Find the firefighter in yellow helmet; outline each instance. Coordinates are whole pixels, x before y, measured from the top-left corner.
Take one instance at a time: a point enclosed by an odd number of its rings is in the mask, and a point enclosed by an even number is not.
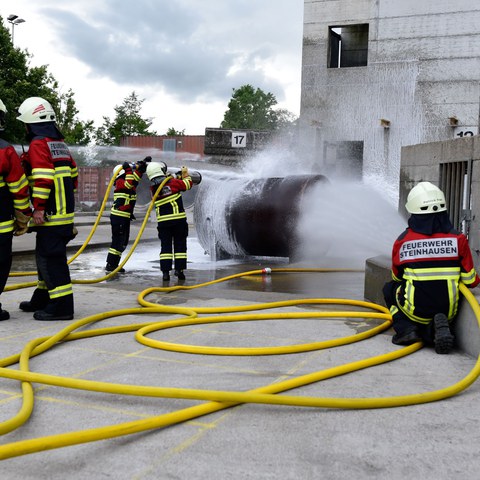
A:
[[[409,193],[406,204],[407,211],[411,214],[408,220],[408,227],[395,241],[392,252],[392,281],[385,284],[383,291],[385,300],[393,318],[393,327],[396,332],[391,341],[397,345],[408,345],[422,340],[428,344],[434,345],[435,351],[440,354],[449,353],[453,347],[454,337],[450,327],[458,312],[459,284],[460,280],[471,289],[480,283],[480,279],[475,270],[470,248],[466,237],[454,229],[448,214],[444,193],[436,186],[429,182],[420,182]]]
[[[32,230],[36,232],[36,244],[35,248],[38,277],[37,287],[30,300],[21,302],[20,309],[27,312],[34,312],[33,318],[37,320],[69,320],[74,318],[74,304],[73,291],[66,254],[66,248],[69,241],[75,237],[74,218],[75,201],[74,196],[78,180],[77,166],[57,126],[55,113],[50,103],[41,97],[29,97],[19,106],[17,119],[25,124],[29,149],[21,158],[30,186],[33,209],[33,225]]]
[[[0,257],[0,294],[3,292],[10,272],[12,261],[12,237],[26,233],[31,214],[28,182],[25,175],[18,155],[13,146],[0,137]],[[5,104],[0,99],[0,133],[5,130],[7,110]],[[10,318],[9,311],[3,310],[0,302],[0,320],[6,320]]]

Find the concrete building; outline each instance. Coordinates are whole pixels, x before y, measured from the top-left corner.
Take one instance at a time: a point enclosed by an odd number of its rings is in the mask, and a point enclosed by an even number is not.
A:
[[[372,182],[384,181],[386,187],[392,190],[393,196],[398,195],[401,151],[403,146],[442,141],[477,135],[479,124],[480,72],[480,3],[464,0],[304,0],[304,20],[300,138],[314,169],[331,177],[335,175],[361,177]]]

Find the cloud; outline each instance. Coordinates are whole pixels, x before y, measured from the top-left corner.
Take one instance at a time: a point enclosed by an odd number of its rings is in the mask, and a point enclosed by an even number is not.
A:
[[[304,7],[302,0],[279,0],[268,2],[253,0],[213,0],[201,2],[197,0],[138,0],[134,2],[119,0],[105,0],[101,2],[87,1],[69,2],[68,8],[46,3],[40,11],[57,30],[57,37],[64,54],[73,56],[89,67],[92,78],[107,78],[120,85],[144,86],[164,91],[185,103],[225,100],[231,96],[232,89],[247,83],[273,93],[281,102],[285,95],[283,81],[268,72],[268,66],[278,62],[281,56],[285,61],[299,49],[298,44],[291,44],[294,37],[301,43],[302,21],[291,21],[292,10]]]

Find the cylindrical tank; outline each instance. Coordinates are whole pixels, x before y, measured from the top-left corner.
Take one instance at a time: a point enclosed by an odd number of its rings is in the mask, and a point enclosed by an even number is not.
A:
[[[195,225],[199,242],[205,250],[215,259],[239,256],[269,256],[290,257],[295,254],[296,241],[296,228],[303,196],[313,186],[329,180],[322,175],[299,175],[282,178],[269,178],[248,180],[230,179],[203,182],[197,194],[194,212]]]

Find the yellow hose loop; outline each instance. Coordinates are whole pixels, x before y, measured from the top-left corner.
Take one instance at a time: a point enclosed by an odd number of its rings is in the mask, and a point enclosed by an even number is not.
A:
[[[325,349],[357,342],[371,337],[391,327],[391,314],[340,311],[338,312],[315,312],[263,314],[207,317],[192,319],[167,321],[146,326],[137,331],[135,337],[138,342],[147,346],[154,348],[191,354],[241,356],[290,354]],[[336,318],[348,317],[355,318],[371,318],[386,319],[384,323],[361,333],[337,339],[310,343],[284,346],[247,348],[219,347],[183,345],[151,339],[145,336],[149,333],[165,329],[191,325],[258,320],[308,319],[313,318]]]
[[[117,327],[73,333],[73,329],[109,317],[139,313],[160,313],[164,312],[181,314],[193,319],[198,312],[194,309],[180,309],[176,307],[157,306],[157,307],[118,310],[92,316],[70,325],[54,336],[30,341],[21,354],[21,367],[19,371],[0,368],[0,375],[9,378],[14,378],[24,382],[34,382],[63,386],[67,388],[83,388],[96,391],[134,395],[162,396],[176,398],[201,399],[209,399],[214,401],[162,415],[116,425],[22,441],[0,446],[0,459],[12,457],[75,444],[101,440],[168,426],[246,402],[333,408],[386,408],[430,402],[453,396],[471,385],[480,376],[480,356],[472,370],[460,381],[449,387],[439,390],[417,394],[379,398],[331,398],[276,395],[281,392],[371,366],[380,364],[414,352],[423,346],[420,342],[393,352],[312,373],[244,392],[213,391],[107,384],[100,382],[90,382],[31,373],[26,370],[25,360],[46,350],[58,342],[94,336],[96,332],[100,335],[117,332]],[[480,308],[474,297],[463,284],[459,287],[470,305],[480,326]],[[2,367],[17,359],[12,358],[0,360]],[[132,325],[119,327],[122,331],[133,330]],[[342,312],[356,315],[359,312]],[[136,326],[141,330],[146,324]],[[26,396],[31,395],[31,391],[26,390]],[[382,313],[373,313],[369,315],[382,315]]]

